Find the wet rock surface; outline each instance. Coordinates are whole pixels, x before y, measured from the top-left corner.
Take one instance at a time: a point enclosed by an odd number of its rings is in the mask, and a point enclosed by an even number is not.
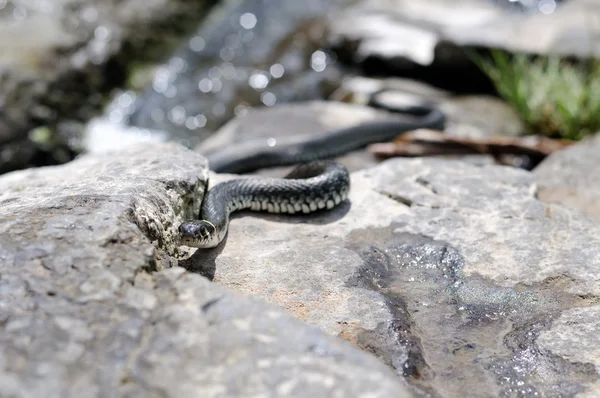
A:
[[[552,203],[558,203],[581,210],[594,220],[600,220],[600,176],[597,171],[600,160],[600,135],[596,134],[569,148],[554,153],[543,161],[535,170],[535,174],[539,187],[537,196],[541,200]]]
[[[177,267],[169,268],[168,252],[175,252],[174,233],[181,220],[197,213],[207,176],[206,160],[193,152],[171,144],[143,146],[116,153],[82,157],[67,165],[15,172],[0,177],[0,349],[0,395],[9,397],[186,396],[220,397],[225,396],[342,396],[365,397],[416,396],[384,365],[374,358],[285,314],[280,308],[240,295]]]
[[[226,244],[211,251],[197,251],[180,264],[223,285],[281,306],[298,318],[373,353],[421,392],[443,397],[536,396],[573,396],[598,391],[596,340],[593,334],[600,290],[600,227],[578,212],[559,205],[546,204],[535,198],[536,182],[532,173],[512,168],[433,159],[395,159],[353,174],[350,201],[326,214],[303,217],[240,214],[232,220]],[[579,344],[580,335],[588,349],[568,349]],[[231,177],[215,175],[212,184]],[[574,316],[581,329],[569,324]]]

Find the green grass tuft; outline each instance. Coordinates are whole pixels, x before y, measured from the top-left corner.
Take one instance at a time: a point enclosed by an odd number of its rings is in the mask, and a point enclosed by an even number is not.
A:
[[[500,95],[518,111],[526,126],[525,134],[536,134],[568,139],[577,140],[600,130],[600,63],[596,61],[588,61],[576,63],[569,62],[557,56],[543,57],[534,57],[524,54],[510,55],[502,50],[493,50],[488,58],[472,53],[470,57],[475,63],[492,81]]]

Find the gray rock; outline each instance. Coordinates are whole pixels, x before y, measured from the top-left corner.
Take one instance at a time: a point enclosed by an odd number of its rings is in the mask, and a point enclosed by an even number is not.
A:
[[[559,318],[555,320],[551,328],[541,333],[538,340],[540,348],[549,350],[554,354],[559,356],[571,362],[580,363],[588,363],[593,365],[597,368],[600,367],[598,352],[598,348],[600,344],[598,332],[600,328],[600,309],[597,305],[584,308],[575,308],[564,312]]]
[[[598,348],[600,344],[598,337],[600,309],[596,304],[589,307],[577,308],[566,311],[553,323],[552,327],[540,334],[538,341],[540,348],[560,358],[566,362],[576,364],[583,369],[587,367],[588,373],[598,372],[600,365],[598,358]],[[600,383],[595,382],[586,392],[578,394],[578,397],[597,397],[600,393]]]
[[[428,66],[435,62],[457,66],[464,65],[466,59],[459,47],[476,48],[501,48],[513,52],[570,55],[581,57],[598,56],[600,50],[592,44],[597,41],[600,30],[596,24],[590,22],[600,14],[600,9],[594,0],[570,0],[555,9],[543,8],[543,12],[526,13],[513,11],[502,5],[487,1],[471,0],[427,0],[416,2],[409,0],[363,0],[332,21],[331,41],[338,46],[347,46],[355,50],[355,60],[363,60],[368,57],[376,57],[386,60],[393,60],[396,67],[403,65],[419,65]],[[545,2],[548,7],[556,2]]]
[[[172,144],[146,146],[115,153],[83,156],[67,165],[15,172],[0,176],[0,397],[171,397],[190,396],[215,397],[281,396],[300,397],[406,397],[417,396],[384,365],[375,358],[292,318],[273,306],[237,294],[177,267],[152,272],[169,266],[169,253],[176,253],[174,234],[180,221],[197,213],[207,175],[205,158]]]
[[[6,2],[0,10],[0,135],[1,154],[0,173],[27,166],[38,153],[50,152],[49,157],[58,157],[54,162],[60,162],[60,154],[52,153],[73,147],[68,138],[57,133],[44,143],[52,148],[41,147],[27,135],[29,131],[39,126],[57,127],[58,123],[71,120],[85,121],[99,112],[110,90],[124,82],[126,71],[133,63],[162,57],[174,39],[193,29],[211,1],[163,0],[142,1],[138,0],[61,0],[45,2],[19,1]]]
[[[596,135],[585,139],[581,142],[568,148],[555,152],[545,159],[534,171],[538,185],[538,191],[537,195],[540,200],[553,203],[558,203],[581,210],[595,220],[600,220],[600,177],[597,171],[600,160],[600,135]]]
[[[600,228],[578,212],[537,200],[535,179],[531,173],[512,168],[433,159],[395,159],[353,174],[349,202],[329,213],[307,217],[259,215],[233,217],[226,244],[211,251],[198,251],[180,263],[211,278],[216,283],[279,305],[302,320],[373,353],[418,388],[439,397],[540,396],[570,396],[598,391],[598,354],[600,346],[590,333],[571,357],[565,355],[571,345],[578,346],[577,336],[561,320],[561,315],[594,304],[600,292]],[[546,333],[563,333],[564,344],[549,345]],[[592,331],[596,315],[583,310],[581,321]],[[214,176],[213,184],[232,176]],[[553,331],[553,322],[558,319],[557,331]]]

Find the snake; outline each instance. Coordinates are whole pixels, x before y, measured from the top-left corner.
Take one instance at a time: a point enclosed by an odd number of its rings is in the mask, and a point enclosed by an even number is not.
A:
[[[272,213],[305,214],[332,209],[347,199],[350,188],[350,177],[347,169],[332,158],[374,143],[388,141],[406,132],[420,128],[443,129],[445,124],[445,115],[439,108],[428,104],[415,105],[401,109],[391,108],[378,99],[386,90],[381,90],[371,95],[369,106],[397,113],[407,113],[417,116],[412,120],[398,119],[370,122],[330,131],[322,135],[292,138],[286,142],[273,146],[266,145],[264,140],[225,147],[206,155],[210,169],[215,172],[237,174],[250,172],[264,167],[298,165],[283,178],[274,178],[257,176],[237,178],[217,184],[203,197],[199,218],[183,222],[178,229],[180,245],[204,249],[213,248],[220,244],[227,235],[231,213],[242,210],[248,210]]]

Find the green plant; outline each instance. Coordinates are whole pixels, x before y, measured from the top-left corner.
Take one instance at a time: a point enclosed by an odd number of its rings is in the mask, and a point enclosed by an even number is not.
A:
[[[541,134],[547,136],[578,140],[589,134],[600,130],[600,64],[596,61],[570,62],[558,56],[536,57],[525,54],[512,55],[500,50],[493,50],[489,58],[473,53],[469,54],[470,58],[492,81],[500,95],[517,110],[526,124],[526,134]]]

